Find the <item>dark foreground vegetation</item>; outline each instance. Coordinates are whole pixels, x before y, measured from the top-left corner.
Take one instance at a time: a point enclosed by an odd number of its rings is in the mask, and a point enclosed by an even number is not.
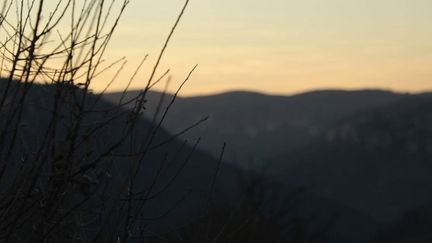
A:
[[[104,63],[103,55],[129,1],[58,1],[53,9],[47,9],[46,1],[10,1],[2,2],[0,13],[1,48],[0,91],[0,238],[2,242],[198,242],[244,242],[267,239],[273,242],[284,242],[293,234],[297,242],[318,239],[319,234],[306,231],[306,217],[271,212],[276,209],[268,203],[274,189],[262,187],[269,179],[248,174],[222,162],[225,145],[219,144],[220,154],[218,160],[197,149],[201,139],[186,140],[164,131],[162,125],[177,95],[167,98],[169,105],[163,109],[157,104],[158,113],[146,120],[142,116],[148,106],[146,97],[151,88],[166,77],[167,73],[159,74],[158,67],[166,48],[187,5],[187,0],[166,40],[145,86],[135,97],[122,97],[115,105],[105,102],[100,94],[92,94],[91,84],[98,75],[124,61],[120,60],[110,64]],[[301,230],[287,231],[280,220],[292,218]],[[67,32],[57,30],[66,25],[70,28]],[[186,83],[194,69],[183,79]],[[115,80],[115,75],[106,88]]]
[[[186,2],[167,38],[145,86],[139,91],[105,94],[117,75],[108,81],[105,92],[94,94],[90,85],[101,73],[111,68],[124,69],[124,59],[105,64],[103,55],[129,1],[58,1],[56,7],[48,10],[44,0],[24,1],[6,0],[0,6],[0,242],[263,242],[316,243],[431,242],[432,172],[432,100],[429,94],[408,95],[379,91],[342,92],[338,91],[320,91],[289,97],[276,97],[240,92],[207,97],[183,98],[178,96],[183,84],[175,94],[159,94],[151,91],[156,83],[163,82],[168,74],[158,68],[168,44],[187,6]],[[194,68],[184,78],[183,85],[193,74]],[[70,28],[67,33],[57,29],[66,25]]]

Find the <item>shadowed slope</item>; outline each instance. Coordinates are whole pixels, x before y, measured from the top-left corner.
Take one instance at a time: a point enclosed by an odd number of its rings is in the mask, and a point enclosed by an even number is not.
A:
[[[279,176],[285,183],[303,186],[318,194],[335,200],[360,210],[381,221],[392,221],[401,216],[404,212],[432,202],[432,165],[430,161],[432,154],[432,99],[427,95],[406,99],[384,108],[376,109],[360,112],[348,118],[343,119],[326,131],[323,136],[310,145],[291,153],[285,153],[275,157],[275,176]]]
[[[290,96],[271,96],[257,93],[241,92],[231,92],[218,95],[195,97],[180,98],[173,107],[165,126],[167,130],[173,133],[177,132],[205,117],[209,117],[208,121],[186,134],[183,138],[195,138],[201,135],[204,139],[203,148],[216,156],[219,152],[215,149],[222,141],[230,141],[230,147],[226,154],[227,158],[232,161],[237,161],[244,164],[252,160],[257,162],[285,151],[300,147],[306,144],[316,137],[334,122],[343,117],[364,109],[382,106],[398,100],[406,95],[376,90],[354,91],[345,91],[329,90],[312,92]],[[160,96],[160,93],[152,93],[149,97],[149,109],[151,114]],[[113,93],[103,96],[114,103],[120,98],[121,93]],[[125,97],[133,97],[134,92],[128,92]]]

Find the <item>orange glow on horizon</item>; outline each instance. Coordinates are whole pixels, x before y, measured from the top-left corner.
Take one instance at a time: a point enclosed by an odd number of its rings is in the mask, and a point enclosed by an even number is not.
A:
[[[195,64],[200,65],[182,92],[185,95],[194,95],[216,93],[232,90],[250,90],[274,94],[289,94],[318,89],[365,89],[370,88],[389,89],[402,92],[420,92],[432,89],[432,16],[429,11],[432,7],[432,0],[367,0],[363,1],[351,0],[310,0],[306,1],[274,0],[266,2],[255,0],[219,0],[192,1],[170,44],[159,69],[158,76],[170,67],[173,81],[169,87],[171,92],[175,89]],[[128,59],[128,64],[111,88],[112,91],[123,90],[142,57],[148,53],[150,56],[130,88],[137,89],[144,87],[162,44],[183,2],[172,0],[162,0],[157,2],[136,0],[131,2],[106,55],[108,61],[116,60],[124,56]],[[93,85],[93,90],[102,90],[115,72],[117,66],[98,79]],[[162,84],[155,88],[161,90],[165,86]]]

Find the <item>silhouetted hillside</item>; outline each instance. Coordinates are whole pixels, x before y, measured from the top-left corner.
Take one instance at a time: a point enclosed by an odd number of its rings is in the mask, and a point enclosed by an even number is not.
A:
[[[432,209],[430,205],[428,206],[424,206],[407,212],[394,224],[380,231],[375,235],[369,243],[409,243],[413,242],[420,243],[428,243],[432,241],[432,234],[431,230],[432,224]]]
[[[209,96],[179,98],[173,107],[165,125],[166,129],[172,133],[178,132],[204,117],[209,116],[209,120],[192,130],[182,137],[191,139],[200,136],[204,137],[203,148],[214,155],[218,154],[218,144],[229,140],[230,147],[227,152],[227,159],[245,164],[250,161],[257,162],[280,153],[303,146],[317,137],[329,126],[334,122],[344,117],[363,109],[377,107],[394,102],[407,95],[375,90],[355,91],[328,91],[312,92],[290,96],[273,96],[247,92],[233,92]],[[150,93],[148,109],[153,112],[161,96],[159,93]],[[103,96],[114,103],[120,99],[122,93],[113,93]],[[128,92],[125,97],[133,97],[136,92]]]
[[[131,201],[133,208],[142,208],[142,212],[138,215],[138,224],[145,228],[140,234],[144,237],[149,237],[165,235],[178,237],[180,233],[187,235],[192,243],[208,230],[216,234],[228,224],[237,239],[245,239],[251,233],[257,233],[256,237],[269,237],[278,242],[285,242],[293,237],[299,242],[338,242],[342,243],[349,239],[356,239],[351,242],[360,242],[372,235],[379,226],[365,214],[330,200],[325,199],[307,191],[297,193],[298,189],[289,185],[282,185],[267,176],[249,175],[245,172],[222,162],[218,171],[218,162],[205,153],[190,146],[191,142],[185,143],[161,129],[157,132],[151,148],[144,158],[142,166],[137,170],[135,189],[138,199]],[[72,193],[73,197],[60,201],[56,207],[67,207],[77,200],[93,195],[90,200],[85,200],[76,212],[61,221],[64,231],[57,236],[63,238],[76,230],[71,222],[76,215],[83,215],[93,223],[78,228],[91,237],[101,226],[107,238],[120,234],[127,211],[128,194],[121,189],[130,174],[131,162],[141,155],[131,152],[136,145],[130,141],[136,142],[149,136],[149,129],[155,126],[144,117],[140,118],[132,135],[128,136],[125,143],[105,156],[108,158],[99,164],[88,164],[96,159],[124,134],[124,128],[131,118],[130,112],[100,100],[96,95],[88,94],[86,102],[87,111],[80,121],[82,130],[77,134],[78,145],[82,145],[67,164],[53,170],[69,168],[71,172],[85,170],[86,172],[74,178],[72,187],[65,191],[64,196]],[[82,99],[83,91],[73,86],[61,86],[63,94],[58,96],[59,87],[52,85],[33,85],[29,91],[19,125],[18,136],[19,142],[11,152],[13,162],[8,165],[0,190],[4,193],[10,193],[6,189],[14,187],[17,180],[25,185],[27,178],[20,177],[20,173],[32,172],[40,150],[46,158],[41,160],[43,173],[34,175],[37,180],[50,180],[54,163],[63,158],[69,139],[68,135],[73,127],[76,117],[74,101]],[[46,206],[42,204],[29,209],[31,213],[21,230],[24,235],[32,235],[34,222],[38,222]],[[50,135],[50,129],[56,97],[61,97],[60,107],[56,112],[57,119],[55,134]],[[44,195],[45,186],[37,186],[30,202],[40,203]],[[51,136],[52,151],[40,147],[47,134]],[[217,219],[210,229],[200,231],[192,230],[196,224],[205,226]],[[267,231],[254,231],[261,223],[267,225],[271,222],[275,226]],[[9,95],[6,100],[7,110],[12,112],[15,105],[13,97]],[[236,233],[237,225],[231,222],[247,222],[244,233]],[[13,83],[10,94],[22,92],[21,85]],[[217,175],[213,190],[210,189],[217,171]],[[258,217],[256,221],[249,222],[251,217]],[[4,88],[4,82],[0,82],[0,91]],[[228,232],[220,237],[231,237]],[[59,185],[64,177],[58,177]],[[213,213],[222,210],[225,214]],[[1,126],[6,125],[3,119]]]
[[[230,155],[244,165],[250,160],[258,161],[267,158],[267,166],[273,176],[286,185],[302,187],[306,190],[335,202],[341,208],[350,207],[357,210],[389,227],[406,212],[432,202],[432,164],[428,161],[432,154],[432,98],[429,93],[414,95],[399,94],[382,91],[321,91],[286,97],[261,95],[257,93],[235,92],[212,96],[181,98],[173,108],[172,121],[165,124],[170,131],[178,131],[186,126],[186,121],[191,122],[210,114],[209,122],[192,131],[191,138],[203,133],[208,143],[203,147],[209,152],[218,142],[226,140],[233,146]],[[149,110],[154,105],[160,94],[154,92],[149,100]],[[342,242],[359,233],[358,229],[354,229]],[[373,229],[364,234],[363,241],[368,238]],[[361,221],[358,216],[347,217]],[[111,94],[109,99],[116,100],[115,95]],[[343,232],[350,232],[350,225]]]
[[[278,163],[274,164],[274,174],[286,183],[305,187],[322,196],[333,199],[343,204],[365,212],[372,217],[382,222],[391,222],[402,216],[404,212],[432,203],[432,165],[430,161],[432,154],[432,99],[426,95],[419,97],[412,97],[383,108],[367,110],[341,120],[331,128],[327,129],[325,134],[310,145],[291,153],[280,154],[276,159]]]
[[[80,213],[84,212],[103,218],[108,217],[108,221],[114,223],[117,219],[122,222],[126,212],[125,201],[127,197],[123,188],[131,172],[132,164],[143,154],[134,154],[135,148],[143,141],[152,134],[150,129],[156,127],[143,118],[138,119],[133,134],[122,140],[131,116],[129,112],[98,99],[95,95],[88,94],[86,102],[86,114],[82,116],[80,130],[74,138],[68,135],[74,128],[76,106],[74,101],[82,99],[84,92],[73,86],[61,86],[62,95],[57,110],[54,110],[56,95],[59,90],[56,85],[33,85],[28,92],[20,118],[17,116],[12,120],[1,119],[0,125],[19,123],[16,146],[11,150],[2,152],[2,160],[9,151],[11,156],[8,163],[1,181],[0,189],[2,193],[6,193],[23,179],[20,173],[31,173],[40,162],[40,174],[34,175],[37,180],[48,180],[57,169],[52,169],[60,158],[67,156],[71,138],[78,142],[72,160],[57,170],[68,168],[69,173],[87,171],[73,179],[81,187],[72,189],[75,195],[80,195],[84,197],[90,193],[97,193],[80,208]],[[222,163],[217,171],[219,162],[207,154],[193,147],[196,141],[184,141],[175,139],[163,129],[159,129],[147,152],[143,158],[142,166],[138,167],[135,191],[140,192],[142,200],[133,200],[134,208],[143,207],[139,217],[140,224],[146,225],[146,234],[173,228],[182,225],[203,213],[208,202],[209,193],[216,170],[223,180],[217,180],[213,192],[214,201],[233,202],[232,198],[237,192],[234,185],[234,171]],[[0,117],[6,117],[6,113],[15,111],[23,89],[23,85],[13,82]],[[110,235],[124,226],[113,224]],[[114,150],[109,150],[120,140],[126,141]],[[0,81],[0,91],[3,92],[6,82]],[[13,131],[6,135],[6,141],[12,139]],[[67,199],[66,205],[73,203],[76,199]],[[37,191],[43,192],[45,188],[35,187]],[[35,193],[35,201],[40,194]],[[89,233],[96,228],[89,228]],[[36,206],[35,211],[42,210]],[[13,98],[16,92],[18,99]],[[113,206],[115,211],[110,211]],[[51,163],[51,155],[54,159]],[[33,221],[29,220],[29,226]]]

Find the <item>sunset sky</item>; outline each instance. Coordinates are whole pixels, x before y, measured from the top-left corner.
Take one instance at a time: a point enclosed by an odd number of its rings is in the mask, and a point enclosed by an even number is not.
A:
[[[195,64],[200,65],[183,91],[183,95],[192,95],[214,93],[230,90],[250,90],[270,93],[287,94],[301,92],[306,90],[330,88],[352,89],[365,88],[381,88],[416,92],[432,89],[432,0],[227,0],[191,0],[190,5],[170,45],[166,56],[161,65],[160,73],[171,67],[173,76],[172,89],[181,81]],[[107,58],[113,60],[125,56],[129,60],[127,68],[118,81],[113,85],[113,89],[119,90],[125,86],[128,78],[145,54],[150,54],[150,58],[135,80],[133,87],[143,87],[151,67],[183,3],[179,0],[160,0],[154,1],[132,0],[120,24]],[[93,88],[98,89],[103,86],[100,80]]]

